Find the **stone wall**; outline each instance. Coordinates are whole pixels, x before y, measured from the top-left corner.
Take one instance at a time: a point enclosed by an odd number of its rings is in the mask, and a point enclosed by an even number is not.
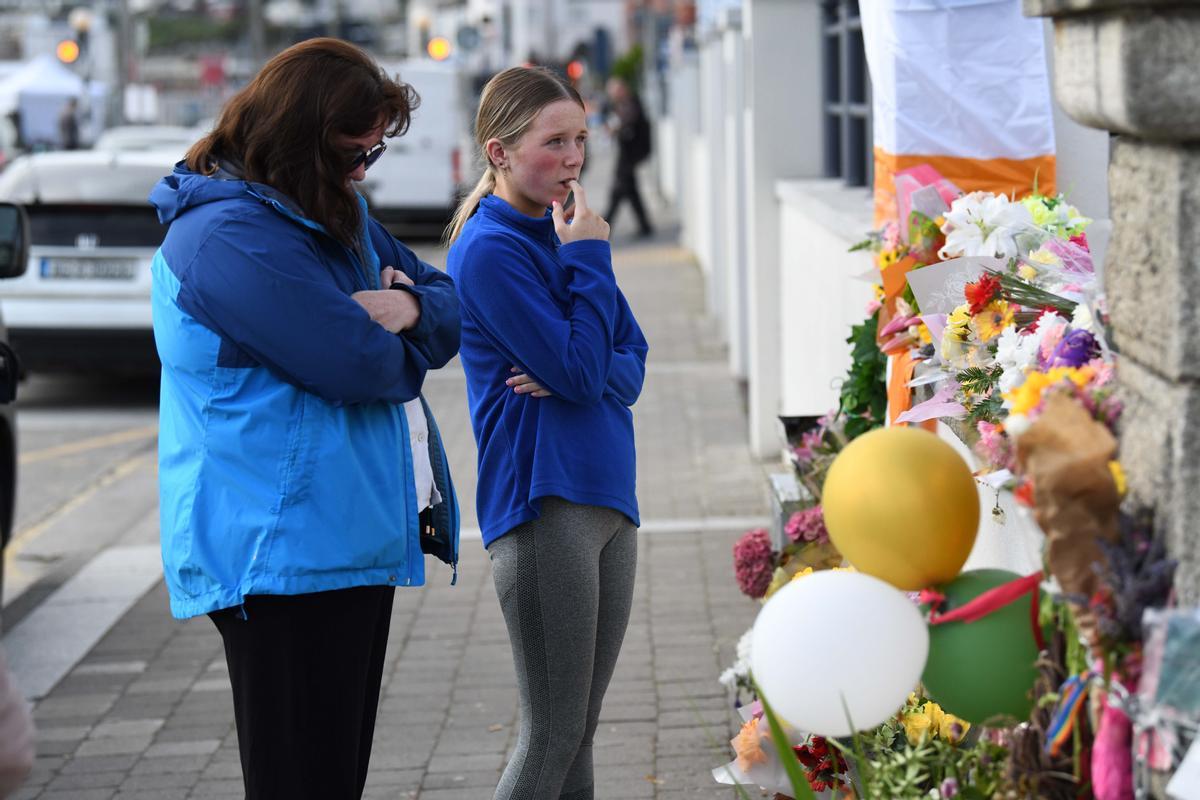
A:
[[[1153,0],[1025,0],[1026,14],[1053,17],[1055,25],[1056,92],[1063,107],[1079,122],[1118,133],[1109,170],[1110,211],[1114,227],[1104,269],[1115,346],[1119,351],[1120,390],[1126,405],[1121,428],[1121,458],[1130,482],[1131,502],[1153,505],[1171,551],[1182,563],[1175,581],[1183,604],[1200,604],[1200,77],[1200,3]]]

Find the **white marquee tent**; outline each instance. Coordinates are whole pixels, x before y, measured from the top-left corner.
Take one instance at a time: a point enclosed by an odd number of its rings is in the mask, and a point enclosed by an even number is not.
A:
[[[107,93],[106,85],[90,80],[86,87],[82,79],[52,56],[39,56],[0,81],[0,115],[6,115],[17,109],[20,114],[22,139],[30,146],[60,146],[58,117],[69,98],[77,98],[79,106],[78,114],[81,140],[86,143],[93,141],[103,126]]]

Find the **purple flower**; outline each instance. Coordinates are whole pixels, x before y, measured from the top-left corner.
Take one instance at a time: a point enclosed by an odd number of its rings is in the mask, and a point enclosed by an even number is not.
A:
[[[959,786],[956,778],[950,777],[944,780],[939,788],[939,793],[941,798],[951,798],[956,797],[959,793]]]
[[[792,542],[809,542],[824,543],[829,541],[829,536],[825,524],[821,506],[816,506],[793,513],[785,526],[785,533]]]
[[[775,567],[775,554],[772,549],[769,535],[766,529],[760,528],[747,531],[735,544],[733,550],[736,581],[743,593],[755,599],[764,596],[771,582]]]
[[[1060,340],[1053,350],[1049,359],[1049,367],[1080,367],[1097,355],[1099,351],[1099,346],[1094,336],[1086,330],[1077,329],[1069,332]]]

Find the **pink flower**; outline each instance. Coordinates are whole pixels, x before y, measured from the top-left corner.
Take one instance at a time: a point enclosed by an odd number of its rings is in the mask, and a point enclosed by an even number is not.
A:
[[[806,542],[825,543],[829,541],[829,536],[825,524],[821,506],[816,506],[793,513],[785,526],[785,533],[792,542]]]
[[[1039,331],[1043,333],[1039,350],[1039,364],[1044,367],[1050,364],[1055,349],[1062,339],[1067,329],[1067,323],[1062,321],[1051,324],[1041,324],[1045,317],[1039,318]]]
[[[1091,383],[1092,388],[1099,388],[1105,386],[1111,382],[1114,376],[1114,364],[1111,362],[1107,362],[1100,358],[1095,358],[1087,364],[1096,371]]]
[[[775,566],[775,554],[772,549],[769,535],[766,529],[758,528],[747,531],[735,544],[733,549],[735,574],[738,585],[743,593],[753,598],[763,597],[772,579]]]
[[[1002,426],[980,420],[977,424],[979,439],[975,446],[976,453],[985,460],[999,468],[1006,468],[1011,469],[1015,467],[1015,455],[1011,441],[1005,434]]]
[[[881,238],[883,249],[888,250],[895,249],[901,243],[900,234],[901,234],[899,225],[896,221],[891,221],[886,224],[883,229]]]
[[[1051,239],[1044,244],[1045,249],[1057,257],[1066,272],[1080,274],[1089,276],[1094,274],[1094,263],[1086,242],[1086,237],[1082,237],[1082,243],[1078,241],[1076,237],[1072,237],[1068,243],[1058,239]]]
[[[865,312],[868,316],[872,315],[882,307],[882,304],[880,300],[876,298],[872,298],[867,304],[865,308]]]

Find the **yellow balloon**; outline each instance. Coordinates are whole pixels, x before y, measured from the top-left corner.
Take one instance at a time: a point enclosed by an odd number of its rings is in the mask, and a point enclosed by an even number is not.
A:
[[[857,438],[841,452],[830,467],[821,495],[826,525],[832,542],[857,570],[877,577],[903,590],[914,591],[952,580],[959,574],[974,545],[979,521],[979,496],[969,467],[950,445],[926,430],[893,427],[874,430]]]

